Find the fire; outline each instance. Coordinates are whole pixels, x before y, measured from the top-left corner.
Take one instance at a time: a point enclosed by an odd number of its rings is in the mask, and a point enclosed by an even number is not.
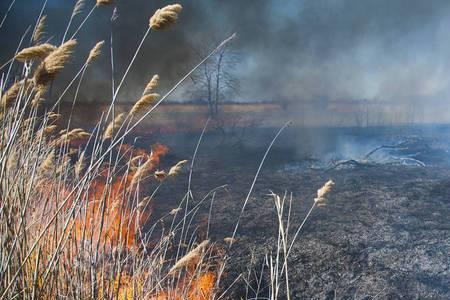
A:
[[[188,300],[208,300],[212,298],[216,282],[217,276],[214,272],[210,271],[196,276],[192,274],[190,278],[188,275],[184,278],[183,282],[179,284],[175,289],[171,289],[167,291],[162,292],[150,298],[150,300],[186,300],[186,297],[182,291],[188,289],[187,294]]]
[[[153,203],[136,204],[145,199],[132,183],[137,173],[142,166],[147,164],[147,171],[155,173],[161,162],[162,157],[167,154],[169,150],[167,146],[160,144],[154,144],[150,151],[134,148],[128,145],[121,146],[118,152],[123,158],[123,164],[129,164],[130,168],[123,168],[129,170],[113,176],[109,173],[114,172],[107,165],[101,170],[96,178],[92,180],[86,192],[81,195],[80,211],[74,221],[73,234],[75,240],[80,247],[87,242],[100,252],[105,254],[114,249],[132,251],[139,254],[139,230],[151,216]],[[217,279],[217,274],[213,271],[201,267],[201,259],[197,258],[191,261],[185,266],[185,270],[174,286],[168,287],[146,296],[154,300],[207,300],[213,297]],[[151,278],[150,274],[136,272],[136,275],[125,267],[121,274],[107,278],[111,276],[102,270],[97,271],[97,281],[99,282],[98,299],[105,299],[112,293],[117,295],[119,299],[135,299],[137,295],[145,294],[146,280]],[[68,197],[70,188],[62,186],[56,182],[52,183],[50,179],[42,180],[42,188],[43,192],[49,199],[55,196],[55,192],[60,193],[59,197]],[[70,257],[75,254],[69,251],[63,255],[67,258],[62,263],[68,268],[72,268]],[[74,204],[72,198],[66,206],[67,210]],[[53,245],[48,244],[48,256],[50,256]],[[46,248],[44,243],[42,250],[44,252]],[[37,259],[32,257],[33,262]],[[69,234],[70,229],[65,234]]]
[[[101,174],[91,185],[89,191],[85,196],[87,202],[84,211],[77,220],[76,231],[76,235],[78,239],[83,240],[87,238],[96,241],[98,240],[102,246],[107,248],[121,246],[129,249],[136,248],[138,244],[137,231],[149,217],[151,213],[151,208],[144,204],[145,210],[140,207],[136,207],[135,203],[130,203],[134,196],[134,186],[132,186],[132,181],[139,169],[133,170],[120,176],[116,176],[112,182],[108,183],[108,177],[109,169],[104,169]],[[119,152],[128,152],[129,158],[139,156],[143,160],[149,164],[149,170],[152,171],[160,164],[161,157],[165,155],[169,150],[167,146],[160,144],[155,144],[150,154],[142,149],[133,149],[129,146],[122,146]]]

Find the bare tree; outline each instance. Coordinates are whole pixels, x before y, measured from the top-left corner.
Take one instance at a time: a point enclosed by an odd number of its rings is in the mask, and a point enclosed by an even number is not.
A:
[[[222,48],[219,52],[202,66],[197,73],[192,76],[191,78],[194,84],[194,91],[191,93],[196,97],[207,102],[209,109],[209,113],[211,117],[217,117],[219,113],[219,105],[224,102],[226,98],[230,98],[236,94],[240,85],[236,78],[235,69],[238,59],[238,53],[229,46]],[[194,50],[197,56],[204,57],[204,53],[208,52],[208,47],[204,47]],[[215,43],[207,43],[213,45]]]

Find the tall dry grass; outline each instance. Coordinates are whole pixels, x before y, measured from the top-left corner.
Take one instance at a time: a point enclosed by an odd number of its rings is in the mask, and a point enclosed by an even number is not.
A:
[[[60,116],[54,111],[71,87],[78,83],[72,105],[75,105],[84,74],[100,55],[104,42],[96,43],[85,62],[53,103],[46,103],[51,84],[78,53],[75,37],[92,15],[95,9],[110,5],[113,1],[99,0],[74,30],[72,26],[84,9],[85,0],[78,0],[74,7],[60,45],[41,42],[46,31],[45,1],[32,32],[28,32],[23,36],[13,59],[3,66],[9,66],[1,77],[0,92],[0,299],[222,299],[226,293],[219,290],[221,276],[228,260],[210,240],[199,240],[191,223],[199,205],[214,197],[215,189],[192,208],[191,178],[196,154],[205,130],[201,134],[190,168],[188,190],[178,207],[163,217],[170,225],[156,235],[156,226],[162,220],[153,220],[151,215],[153,198],[162,184],[172,184],[166,178],[179,176],[188,161],[180,161],[167,171],[157,169],[166,151],[162,145],[154,145],[150,153],[138,151],[124,142],[141,121],[152,113],[169,95],[201,65],[230,41],[234,35],[224,41],[180,79],[178,83],[161,97],[154,92],[160,76],[155,75],[145,88],[142,96],[130,111],[115,116],[115,104],[122,86],[151,30],[165,30],[174,25],[182,8],[179,4],[167,6],[156,11],[150,19],[148,30],[140,42],[117,86],[113,83],[113,93],[110,106],[91,132],[70,126],[70,116],[67,128],[61,128],[57,121]],[[146,191],[144,182],[155,179],[157,186],[154,191]],[[268,152],[266,152],[244,205],[243,211]],[[20,67],[23,71],[11,76],[12,65]],[[30,37],[30,47],[24,47],[23,42],[28,33]],[[235,239],[238,223],[232,237],[228,239],[231,248]],[[287,241],[283,240],[282,247],[287,259]],[[284,265],[287,281],[287,260]],[[317,204],[324,199],[319,194]]]

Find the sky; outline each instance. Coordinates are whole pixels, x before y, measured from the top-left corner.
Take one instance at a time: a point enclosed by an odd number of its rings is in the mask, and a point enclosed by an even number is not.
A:
[[[370,99],[411,104],[447,105],[450,93],[450,1],[446,0],[217,0],[179,0],[184,8],[177,25],[167,32],[152,32],[146,41],[120,96],[119,101],[134,101],[153,74],[158,73],[162,79],[162,90],[170,88],[198,60],[197,51],[214,46],[235,31],[239,36],[229,46],[238,53],[234,73],[240,84],[240,88],[231,101],[309,101],[317,98],[338,99]],[[122,74],[148,25],[148,19],[156,9],[173,2],[157,0],[116,0],[113,7],[97,8],[78,37],[79,45],[77,55],[67,73],[76,71],[92,46],[99,40],[107,40],[105,55],[88,71],[81,95],[84,101],[107,101],[110,97],[110,81],[111,75],[109,49],[110,33],[112,27],[117,79]],[[44,0],[17,0],[0,33],[1,40],[12,41],[0,48],[0,57],[4,62],[11,56],[24,30],[35,21]],[[60,41],[75,1],[71,0],[47,0],[48,36],[54,44]],[[171,98],[177,100],[192,99],[192,82],[188,81]],[[95,2],[88,0],[84,13],[75,19],[75,25],[79,23]],[[118,9],[119,19],[111,26],[110,19],[114,6]],[[4,14],[11,0],[1,0],[0,15]]]

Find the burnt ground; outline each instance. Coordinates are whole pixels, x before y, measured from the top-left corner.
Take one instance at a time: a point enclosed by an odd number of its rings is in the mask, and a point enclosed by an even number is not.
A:
[[[314,210],[294,246],[289,261],[292,299],[450,299],[450,169],[448,163],[448,150],[439,143],[424,148],[430,149],[429,155],[423,151],[419,154],[424,161],[429,156],[426,167],[395,165],[383,165],[338,169],[330,171],[312,169],[306,166],[329,155],[310,155],[285,146],[292,137],[289,132],[284,140],[279,141],[282,146],[274,147],[261,173],[247,207],[237,235],[237,240],[230,253],[230,261],[224,279],[224,285],[231,283],[236,276],[251,270],[250,283],[255,286],[255,274],[259,273],[265,256],[277,247],[277,222],[273,199],[267,194],[271,191],[282,195],[285,191],[293,194],[291,225],[290,229],[293,233],[301,222],[312,204],[316,191],[329,179],[334,179],[336,185],[325,206]],[[217,143],[212,134],[206,136],[195,167],[192,186],[196,202],[215,187],[226,184],[227,188],[218,190],[213,203],[209,239],[225,247],[223,239],[231,235],[261,157],[273,134],[265,134],[266,144],[242,145],[234,143]],[[187,181],[183,177],[164,186],[155,198],[155,215],[164,213],[175,207],[185,192]],[[262,290],[260,294],[246,294],[242,281],[234,285],[230,299],[245,297],[267,298],[267,290]],[[184,138],[185,146],[173,151],[166,159],[175,161],[187,154],[196,137]],[[195,223],[202,227],[208,218],[210,199],[200,207]],[[383,134],[383,138],[356,143],[350,152],[355,156],[356,149],[363,144],[370,148],[374,145],[382,143],[388,138]],[[268,281],[267,269],[263,278],[263,287]],[[204,238],[201,227],[199,231],[200,238]],[[326,149],[338,149],[327,144]]]

